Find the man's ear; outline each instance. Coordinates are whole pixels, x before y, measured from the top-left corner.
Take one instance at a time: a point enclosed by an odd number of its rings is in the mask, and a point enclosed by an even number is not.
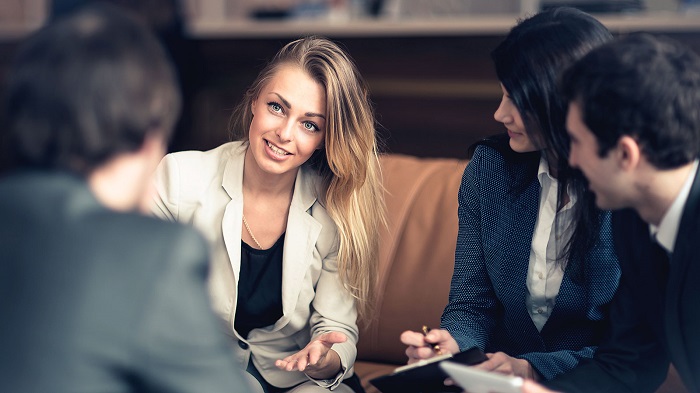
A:
[[[623,170],[628,171],[634,170],[639,164],[641,157],[641,148],[635,139],[624,134],[618,141],[615,154],[617,155],[618,163]]]

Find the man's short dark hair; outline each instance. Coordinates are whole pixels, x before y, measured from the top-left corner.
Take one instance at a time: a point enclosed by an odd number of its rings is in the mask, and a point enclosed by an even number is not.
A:
[[[11,67],[7,90],[5,113],[9,135],[8,146],[17,166],[65,170],[85,175],[118,154],[138,150],[148,133],[159,132],[169,137],[180,111],[180,95],[173,68],[161,45],[149,29],[130,15],[113,6],[98,4],[49,24],[31,37],[21,46]]]
[[[600,149],[599,154],[603,157],[616,144],[622,135],[632,136],[639,144],[645,157],[651,164],[660,169],[675,168],[695,160],[700,153],[700,57],[688,48],[670,39],[643,34],[635,34],[619,38],[594,50],[572,66],[562,77],[561,88],[566,98],[581,105],[583,121],[596,137]]]

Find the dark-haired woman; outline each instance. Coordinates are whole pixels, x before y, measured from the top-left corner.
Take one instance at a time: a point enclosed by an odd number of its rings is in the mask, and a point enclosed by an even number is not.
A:
[[[556,155],[552,146],[569,146],[565,125],[566,105],[556,92],[557,74],[593,48],[610,40],[612,35],[602,24],[588,14],[570,8],[560,8],[542,12],[519,23],[491,54],[504,96],[493,118],[505,125],[507,134],[487,139],[477,144],[471,161],[465,171],[459,191],[459,230],[449,302],[442,316],[441,329],[432,330],[427,336],[409,331],[401,334],[410,362],[434,356],[431,344],[439,344],[442,351],[454,353],[474,347],[484,349],[489,359],[477,368],[536,379],[549,379],[576,366],[581,359],[591,357],[606,331],[608,304],[617,288],[620,272],[611,239],[610,213],[596,210],[592,194],[586,192],[582,177],[568,166],[565,157]]]

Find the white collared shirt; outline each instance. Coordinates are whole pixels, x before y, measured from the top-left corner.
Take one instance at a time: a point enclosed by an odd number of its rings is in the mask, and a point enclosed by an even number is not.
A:
[[[570,201],[557,213],[558,181],[550,175],[547,162],[543,155],[540,161],[538,172],[538,178],[541,188],[539,207],[539,211],[533,234],[526,285],[528,292],[526,296],[526,306],[534,324],[540,332],[547,321],[554,307],[564,273],[561,267],[557,262],[567,241],[571,238],[574,227],[572,223],[572,207],[576,202],[573,195],[569,191]],[[559,227],[555,229],[555,222]]]
[[[650,224],[650,232],[656,240],[667,252],[671,253],[674,251],[674,247],[683,211],[698,168],[698,160],[695,160],[692,168],[678,195],[662,218],[658,227]]]

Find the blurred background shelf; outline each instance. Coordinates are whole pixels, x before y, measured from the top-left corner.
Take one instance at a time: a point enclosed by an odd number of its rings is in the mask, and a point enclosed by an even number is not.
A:
[[[192,38],[199,39],[272,38],[291,38],[304,35],[315,34],[338,38],[353,37],[396,37],[419,36],[464,36],[505,35],[516,22],[520,15],[486,15],[449,18],[435,18],[419,20],[402,20],[374,18],[353,19],[337,21],[301,20],[293,19],[273,21],[235,20],[192,20],[188,26],[188,33]],[[636,31],[659,32],[700,32],[700,14],[680,14],[675,12],[657,11],[617,15],[595,14],[612,32],[623,33]]]
[[[253,20],[224,12],[219,7],[233,0],[188,0],[175,25],[163,25],[153,7],[140,9],[159,32],[177,65],[185,98],[182,118],[170,150],[208,149],[228,140],[228,119],[233,108],[264,63],[286,43],[297,37],[313,34],[328,36],[343,45],[353,57],[371,89],[371,98],[376,110],[379,131],[386,151],[423,156],[464,157],[468,146],[482,137],[504,131],[492,116],[500,100],[500,88],[490,60],[490,53],[520,17],[518,13],[505,14],[497,13],[448,17],[402,18],[340,17],[312,19]],[[657,3],[647,11],[625,14],[595,14],[615,34],[643,31],[672,37],[690,46],[700,54],[700,13],[679,13],[671,10],[677,3]],[[0,83],[4,83],[8,63],[22,38],[41,25],[48,14],[45,0],[0,0]],[[176,0],[122,0],[142,6],[147,3],[175,4]]]
[[[194,19],[186,21],[184,33],[192,39],[284,38],[291,38],[313,34],[335,38],[356,37],[454,36],[464,36],[505,35],[521,16],[516,14],[480,15],[419,19],[365,18],[332,20],[296,19],[263,20],[241,19]],[[670,11],[655,11],[613,15],[607,14],[593,14],[613,32],[622,33],[641,31],[656,33],[687,32],[700,32],[700,13],[681,13]],[[9,41],[20,39],[42,25],[45,18],[45,12],[38,11],[19,19],[2,18],[3,14],[0,11],[0,40]]]

